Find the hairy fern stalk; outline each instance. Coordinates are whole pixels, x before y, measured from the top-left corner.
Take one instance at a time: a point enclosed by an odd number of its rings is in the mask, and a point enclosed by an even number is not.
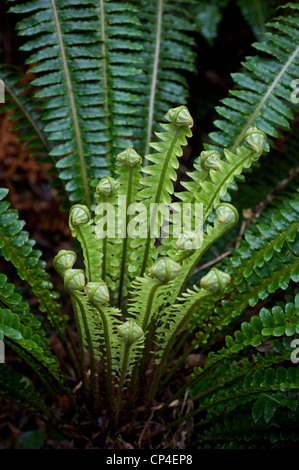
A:
[[[236,86],[217,110],[222,117],[214,122],[217,130],[197,159],[182,192],[174,193],[180,158],[192,134],[193,120],[186,106],[169,107],[187,97],[185,82],[177,70],[193,70],[193,41],[188,34],[194,28],[184,11],[185,2],[144,1],[142,11],[137,2],[37,0],[20,3],[10,0],[13,12],[25,15],[18,25],[19,34],[31,37],[22,48],[29,52],[34,81],[15,92],[21,76],[5,70],[4,75],[8,109],[15,111],[35,153],[53,161],[52,173],[66,203],[74,250],[61,250],[52,261],[73,307],[67,317],[45,269],[41,251],[37,250],[17,213],[5,199],[9,190],[0,188],[0,251],[5,260],[13,265],[19,279],[28,285],[38,302],[40,316],[35,315],[26,295],[4,273],[0,273],[0,337],[10,354],[17,355],[36,378],[30,383],[8,363],[0,365],[0,396],[11,399],[65,435],[71,419],[78,436],[90,434],[95,447],[117,447],[122,438],[131,439],[139,446],[154,418],[160,445],[166,435],[188,435],[190,446],[204,448],[271,447],[281,442],[291,447],[298,439],[298,347],[299,341],[298,264],[298,189],[291,176],[270,195],[244,184],[244,175],[254,179],[263,168],[263,151],[275,156],[274,140],[289,129],[293,114],[292,106],[287,104],[287,83],[296,77],[298,58],[297,4],[286,4],[286,13],[273,22],[266,41],[254,45],[268,57],[246,58],[242,72],[233,76]],[[296,163],[297,143],[275,161],[277,173]],[[266,202],[239,225],[239,215],[263,197]],[[216,255],[229,245],[230,257]],[[196,366],[186,370],[189,360],[196,359]],[[161,114],[166,112],[164,122],[156,126]],[[139,436],[136,424],[145,423]],[[270,185],[275,181],[274,171],[269,175]],[[34,89],[34,98],[29,99],[28,91]]]

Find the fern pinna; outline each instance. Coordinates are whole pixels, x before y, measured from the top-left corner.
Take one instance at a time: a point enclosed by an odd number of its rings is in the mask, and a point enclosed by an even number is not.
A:
[[[296,442],[298,438],[298,428],[296,424],[298,417],[298,386],[299,382],[297,360],[291,357],[298,342],[299,325],[298,320],[298,295],[283,305],[278,305],[269,310],[263,307],[257,316],[253,316],[249,322],[242,322],[241,329],[234,332],[234,338],[227,336],[225,346],[216,353],[210,353],[206,366],[195,371],[192,392],[193,399],[199,401],[195,413],[204,416],[198,423],[198,430],[202,447],[209,448],[212,439],[217,439],[219,448],[237,448],[244,442],[251,442],[252,448],[260,446],[259,439],[261,439],[265,448],[286,436]],[[241,415],[244,425],[236,433],[236,425]],[[253,403],[251,414],[244,404]],[[271,346],[262,348],[269,341],[269,337],[273,340]],[[206,390],[211,383],[212,396]],[[242,362],[240,357],[246,357]],[[286,415],[288,422],[286,426]]]
[[[131,144],[136,150],[148,153],[148,147],[156,125],[156,118],[177,102],[185,103],[188,95],[186,80],[179,71],[183,68],[194,71],[195,56],[193,39],[187,33],[194,28],[187,18],[184,2],[177,2],[175,7],[169,2],[158,1],[154,2],[122,2],[86,0],[79,2],[75,0],[52,0],[48,2],[25,1],[21,3],[11,0],[10,12],[23,16],[17,26],[18,34],[27,38],[21,48],[28,54],[27,64],[30,68],[24,77],[19,73],[2,66],[2,77],[5,81],[7,108],[15,110],[15,117],[22,118],[17,127],[25,131],[23,137],[31,138],[32,153],[46,155],[52,166],[51,172],[58,178],[53,182],[59,188],[64,199],[63,207],[68,207],[68,202],[84,203],[89,207],[95,202],[93,185],[99,178],[114,172],[115,156]],[[157,16],[160,26],[154,27]],[[169,71],[175,66],[178,72]]]

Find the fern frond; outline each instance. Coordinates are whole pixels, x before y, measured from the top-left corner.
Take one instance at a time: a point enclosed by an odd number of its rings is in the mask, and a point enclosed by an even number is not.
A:
[[[251,128],[245,139],[242,147],[238,147],[236,153],[234,154],[226,149],[224,149],[225,160],[220,158],[220,153],[216,151],[213,155],[205,155],[210,153],[202,151],[199,160],[199,164],[194,165],[195,170],[187,174],[194,180],[183,184],[187,190],[176,194],[176,195],[184,204],[188,204],[192,207],[196,204],[202,206],[202,227],[206,224],[209,219],[211,212],[220,202],[228,199],[228,195],[227,191],[229,186],[245,169],[250,168],[254,161],[259,158],[263,150],[266,139],[265,134],[261,135],[263,140],[259,144],[259,150],[248,147],[247,142],[248,134],[254,134],[256,128]],[[177,253],[173,255],[173,248],[175,248],[175,240],[168,238],[163,238],[159,251],[170,256],[175,256],[176,259],[183,259],[193,254],[181,250]],[[214,160],[213,165],[207,165],[206,160],[210,158]],[[193,262],[189,272],[189,276],[195,266]],[[206,250],[201,250],[202,254]],[[234,228],[232,225],[229,229]],[[225,235],[222,232],[221,236]],[[217,237],[214,240],[215,243]]]
[[[138,202],[138,194],[141,188],[140,180],[141,178],[141,157],[130,148],[118,155],[117,160],[118,168],[115,173],[119,176],[117,181],[120,186],[118,193],[119,196],[125,198],[125,204],[123,204],[121,208],[118,208],[118,214],[120,217],[121,212],[125,210],[125,216],[123,222],[126,232],[132,218],[132,215],[128,213],[130,205]],[[118,288],[118,306],[121,307],[122,303],[122,298],[128,294],[128,287],[131,283],[131,281],[136,273],[134,273],[134,264],[130,262],[132,257],[133,250],[132,243],[132,239],[128,233],[123,233],[121,236],[122,240],[121,241],[120,261],[114,269],[114,275],[116,288]],[[118,249],[115,255],[118,256]]]
[[[210,319],[210,324],[205,333],[200,332],[201,341],[205,341],[212,331],[224,328],[232,319],[240,316],[248,306],[255,306],[260,299],[264,299],[279,289],[285,290],[291,281],[298,282],[298,196],[296,193],[295,198],[282,198],[282,203],[272,209],[268,221],[264,212],[263,217],[267,219],[267,224],[260,223],[256,226],[251,226],[253,230],[252,234],[248,231],[245,237],[246,241],[242,243],[238,252],[231,257],[231,265],[225,268],[234,280],[234,285],[227,289],[226,298],[221,303],[221,307],[215,307],[215,318]],[[211,310],[206,307],[206,313]]]
[[[159,281],[144,274],[143,278],[139,277],[135,278],[131,285],[131,289],[127,305],[128,305],[127,310],[128,314],[133,317],[135,321],[142,329],[145,334],[148,334],[148,329],[152,327],[153,319],[156,323],[158,313],[167,302],[167,295],[172,289],[173,282],[170,282],[164,285]]]
[[[45,340],[45,338],[40,336],[35,332],[33,333],[31,328],[28,326],[24,326],[20,321],[19,315],[15,314],[6,308],[0,310],[0,316],[1,330],[0,335],[2,340],[6,336],[24,348],[31,352],[36,358],[53,372],[54,370],[57,375],[60,375],[56,364],[54,358],[50,355],[49,346]]]
[[[212,295],[210,291],[193,286],[193,290],[188,289],[183,293],[181,298],[178,298],[178,302],[165,309],[163,313],[163,319],[161,319],[161,323],[158,327],[156,335],[157,337],[157,342],[161,342],[157,354],[158,357],[162,355],[167,346],[169,352],[172,347],[181,329],[185,327],[196,308],[204,298]]]
[[[102,253],[102,274],[109,286],[112,298],[116,301],[119,308],[122,306],[123,297],[127,295],[128,290],[131,280],[134,276],[134,266],[130,262],[133,250],[132,246],[132,238],[130,232],[130,223],[134,216],[130,212],[137,200],[137,196],[141,186],[140,182],[141,176],[141,157],[135,152],[133,148],[128,148],[116,156],[116,161],[118,166],[115,172],[119,177],[115,180],[108,177],[101,179],[97,187],[97,199],[98,205],[95,209],[95,221],[96,225],[95,230],[96,236],[98,237],[97,244]],[[107,197],[105,194],[105,185],[107,185]],[[113,213],[109,212],[112,208]]]
[[[61,307],[57,300],[58,294],[53,291],[53,286],[49,279],[49,275],[45,270],[45,262],[40,259],[41,255],[40,251],[33,248],[35,243],[33,240],[29,239],[29,233],[23,230],[25,223],[19,219],[17,210],[11,209],[9,202],[1,200],[9,193],[7,189],[1,189],[0,194],[0,246],[1,254],[6,260],[11,262],[15,267],[20,278],[28,283],[39,302],[41,312],[45,312],[52,325],[56,327],[58,332],[63,330],[61,323],[61,315],[59,314]]]
[[[174,282],[171,294],[168,302],[176,302],[176,300],[182,293],[185,288],[193,270],[205,252],[221,237],[231,230],[238,221],[238,215],[234,208],[226,203],[222,203],[218,208],[225,207],[229,212],[231,217],[225,221],[218,218],[216,213],[214,216],[212,224],[207,224],[202,236],[202,242],[199,248],[192,250],[179,250],[175,253],[170,251],[169,253],[174,259],[179,260],[183,259],[182,269],[180,274]]]
[[[200,439],[201,443],[198,448],[209,448],[215,440],[218,443],[212,447],[217,449],[234,448],[241,448],[245,449],[252,448],[266,449],[275,447],[277,443],[282,443],[289,448],[296,447],[299,437],[297,426],[298,418],[298,411],[288,408],[297,396],[296,392],[291,392],[288,397],[281,393],[271,394],[267,393],[267,396],[262,396],[260,403],[264,402],[263,418],[255,422],[250,414],[246,409],[239,409],[237,413],[229,414],[223,421],[219,420],[208,428],[203,430],[200,434]],[[276,412],[276,408],[283,408],[283,413]],[[271,419],[272,412],[275,411],[275,418]]]
[[[118,270],[121,253],[121,240],[117,238],[120,228],[118,225],[119,217],[123,218],[123,207],[119,211],[118,202],[118,196],[117,192],[119,188],[118,182],[112,178],[107,176],[99,181],[97,188],[97,205],[95,209],[95,233],[97,240],[98,249],[101,253],[101,268],[102,278],[107,284],[113,298],[116,294],[117,282],[115,271]],[[109,190],[106,191],[105,185]]]
[[[161,377],[166,368],[167,360],[180,332],[188,323],[192,314],[203,298],[211,295],[211,293],[203,289],[200,289],[193,285],[193,291],[188,289],[187,291],[182,294],[182,297],[177,299],[177,302],[164,309],[163,313],[156,323],[155,340],[156,345],[155,352],[155,366],[156,364],[153,380],[149,394],[151,400],[156,392],[161,379]]]
[[[41,103],[32,99],[32,86],[27,83],[29,79],[19,73],[12,70],[8,70],[3,66],[1,69],[1,78],[3,79],[5,87],[5,103],[1,108],[1,112],[13,112],[9,119],[17,120],[18,122],[11,126],[11,130],[20,130],[19,136],[20,140],[28,142],[25,148],[30,148],[30,155],[40,155],[44,156],[50,151],[50,147],[42,131],[41,114]]]
[[[73,205],[70,212],[69,221],[69,225],[71,229],[72,236],[76,238],[80,244],[82,252],[86,275],[88,282],[97,282],[101,280],[102,276],[101,268],[102,260],[102,255],[99,249],[99,240],[96,236],[95,231],[95,226],[92,219],[90,217],[90,213],[86,206],[79,205]],[[87,221],[82,223],[76,222],[76,211],[86,210]]]
[[[35,389],[33,385],[28,383],[24,377],[14,369],[9,369],[6,364],[0,364],[0,396],[6,398],[24,407],[29,411],[43,418],[56,422],[56,420],[53,415],[49,410],[39,392]]]
[[[112,377],[117,378],[120,372],[120,368],[121,348],[119,339],[117,333],[117,329],[121,323],[120,316],[120,312],[118,308],[107,306],[102,306],[100,309],[102,313],[101,317],[99,319],[100,323],[101,345],[101,353],[105,363],[107,356],[107,343],[105,334],[104,329],[104,317],[105,319],[105,324],[107,324],[107,333],[109,337],[109,344],[111,360],[111,371]]]
[[[21,15],[23,11],[27,14],[18,24],[19,35],[31,37],[21,48],[32,54],[26,62],[33,65],[31,71],[37,75],[32,83],[41,88],[35,95],[45,100],[43,118],[46,123],[43,129],[47,136],[47,140],[55,144],[49,155],[56,159],[60,178],[66,182],[66,189],[70,194],[70,201],[92,204],[91,181],[107,174],[108,166],[113,160],[115,150],[128,145],[127,137],[132,137],[131,131],[124,124],[124,116],[134,114],[135,110],[131,103],[139,99],[134,91],[139,87],[134,78],[140,71],[136,66],[140,63],[138,52],[142,46],[126,38],[131,35],[138,38],[140,34],[136,10],[133,6],[123,3],[118,5],[107,0],[79,3],[75,1],[52,0],[47,5],[29,1],[21,5],[13,1],[12,11]]]
[[[216,108],[221,118],[216,120],[214,124],[219,130],[213,132],[209,135],[212,141],[208,146],[214,148],[219,145],[229,148],[233,153],[238,146],[247,130],[253,123],[268,135],[270,145],[273,145],[273,138],[277,138],[280,134],[280,130],[288,130],[290,122],[293,118],[290,101],[292,91],[290,87],[292,80],[296,79],[299,56],[299,39],[298,30],[294,25],[298,20],[297,11],[286,12],[266,25],[273,30],[265,33],[266,41],[252,44],[257,50],[267,54],[267,58],[258,55],[246,58],[242,72],[231,74],[236,86],[230,92],[230,96],[222,101],[223,105]]]
[[[171,106],[186,102],[188,94],[186,81],[180,70],[194,71],[195,54],[194,40],[189,34],[194,28],[189,20],[185,1],[174,5],[167,0],[157,0],[155,5],[147,1],[142,4],[116,3],[109,0],[93,0],[79,4],[75,1],[53,0],[47,5],[30,0],[21,4],[13,0],[9,0],[12,4],[10,11],[23,16],[17,27],[20,35],[28,38],[21,49],[31,54],[27,61],[36,77],[31,83],[39,87],[35,97],[43,100],[42,131],[46,138],[51,157],[55,160],[59,178],[64,184],[70,201],[92,205],[92,189],[93,181],[107,174],[109,166],[112,172],[117,152],[131,145],[147,153],[158,114],[165,113]]]
[[[289,302],[285,305],[284,310],[279,306],[273,307],[271,313],[267,308],[262,308],[258,315],[253,316],[249,322],[243,322],[240,329],[235,332],[233,337],[228,335],[225,339],[226,346],[216,353],[212,352],[209,355],[209,359],[203,372],[210,368],[231,357],[236,355],[249,346],[251,346],[255,348],[272,337],[279,337],[283,336],[290,337],[299,334],[299,315],[298,302],[299,298],[297,294],[293,302]]]
[[[71,293],[73,300],[77,305],[77,309],[79,312],[80,318],[80,322],[83,332],[83,338],[86,351],[94,355],[94,359],[100,359],[100,339],[99,320],[98,316],[93,307],[89,304],[88,297],[83,293],[79,291],[76,291]]]
[[[134,279],[131,285],[131,291],[129,295],[127,311],[128,315],[132,316],[138,325],[145,331],[148,325],[150,324],[152,315],[153,315],[155,310],[153,308],[154,298],[160,285],[160,283],[156,279],[150,278],[148,275],[143,277],[138,277]]]
[[[189,17],[190,2],[179,1],[174,4],[168,0],[158,0],[152,1],[144,0],[140,2],[133,1],[138,7],[138,15],[143,33],[141,40],[143,47],[141,54],[144,64],[142,68],[143,72],[139,78],[141,95],[140,100],[137,104],[138,123],[140,121],[140,127],[146,129],[146,134],[142,134],[133,147],[148,155],[153,132],[158,131],[159,116],[166,113],[168,109],[179,104],[186,104],[188,93],[187,83],[184,75],[185,71],[195,72],[195,41],[190,33],[194,30],[194,26]]]
[[[265,209],[269,202],[275,198],[286,189],[291,190],[293,187],[296,191],[296,180],[298,172],[297,163],[297,158],[299,147],[298,135],[296,131],[291,134],[286,134],[283,144],[280,148],[272,149],[270,153],[263,156],[246,176],[246,181],[240,182],[237,192],[231,191],[231,201],[242,214],[242,211],[250,208],[254,212]],[[263,181],[257,185],[256,182],[259,174],[263,174]],[[275,165],[272,164],[275,160]]]
[[[90,361],[92,386],[95,387],[98,381],[97,378],[96,365],[97,361],[102,360],[105,365],[106,370],[109,374],[109,380],[112,381],[112,375],[117,376],[119,369],[120,352],[119,341],[117,335],[117,328],[120,324],[120,314],[119,310],[113,307],[93,304],[85,291],[85,293],[75,289],[76,290],[69,290],[72,299],[78,333],[81,345],[89,356]],[[81,356],[83,370],[85,361]],[[98,391],[94,388],[93,392],[97,395]],[[86,373],[85,369],[82,373]]]
[[[240,376],[238,377],[240,367],[235,366],[235,378],[230,377],[227,381],[227,387],[225,377],[220,382],[221,386],[209,390],[209,392],[203,393],[197,409],[186,416],[191,417],[207,411],[213,416],[215,416],[226,413],[239,406],[254,400],[262,395],[275,392],[297,390],[299,386],[299,377],[298,368],[294,367],[285,368],[280,366],[276,370],[272,368],[267,368],[263,370],[256,369],[245,374],[241,372]],[[175,423],[171,423],[171,427],[177,424],[182,420],[178,419]],[[211,398],[211,391],[213,392]]]
[[[34,332],[38,332],[40,335],[45,334],[45,326],[43,326],[38,318],[30,311],[30,307],[27,301],[25,301],[20,293],[16,292],[15,287],[12,283],[8,282],[8,279],[6,275],[0,272],[0,303],[1,307],[6,307],[19,316],[23,324],[30,327]]]
[[[87,379],[86,360],[84,352],[84,348],[89,357],[90,377],[90,383],[93,400],[93,405],[96,412],[98,410],[99,390],[99,385],[97,369],[97,363],[101,356],[99,351],[100,347],[100,332],[98,327],[99,323],[98,316],[93,307],[89,303],[87,295],[77,290],[70,291],[76,321],[76,325],[78,333],[80,350],[81,370],[85,390],[87,387]]]
[[[194,165],[195,171],[187,174],[192,178],[192,182],[182,183],[188,189],[176,195],[184,202],[195,203],[193,202],[202,203],[204,212],[203,217],[204,224],[212,209],[222,200],[226,200],[228,186],[246,169],[250,168],[253,163],[257,158],[254,153],[243,146],[237,148],[235,154],[224,148],[224,153],[225,159],[221,159],[217,160],[217,168],[207,170],[203,168],[200,160]]]
[[[139,192],[138,197],[144,206],[149,210],[150,204],[154,204],[151,216],[150,224],[143,224],[143,233],[131,245],[137,249],[134,258],[142,276],[151,264],[150,257],[155,257],[154,238],[162,224],[162,220],[158,205],[170,205],[173,192],[173,182],[177,179],[176,170],[178,167],[178,159],[183,152],[181,147],[187,145],[186,137],[191,137],[192,133],[190,129],[193,125],[193,121],[186,107],[182,106],[171,110],[167,113],[166,118],[172,124],[161,124],[161,127],[166,131],[161,133],[155,133],[161,142],[153,143],[150,146],[155,149],[156,153],[148,155],[148,160],[152,163],[142,170],[146,175],[140,182],[144,188]]]
[[[133,371],[134,373],[134,368],[138,366],[143,357],[144,351],[144,336],[139,341],[133,344],[130,349],[129,354],[127,368],[125,369],[124,388],[127,388],[129,383],[132,379]],[[124,358],[125,349],[123,344],[120,349],[120,359]],[[120,360],[120,372],[123,365]],[[118,381],[117,388],[119,389],[120,384]]]
[[[24,300],[20,294],[16,292],[13,284],[9,283],[7,278],[4,274],[0,274],[0,339],[4,340],[15,352],[37,372],[43,382],[48,374],[53,375],[54,381],[62,379],[61,373],[56,364],[45,326],[41,324],[38,318],[31,313],[28,302]]]
[[[243,16],[246,20],[250,26],[253,32],[258,40],[262,40],[262,34],[264,34],[266,30],[265,26],[270,17],[274,14],[275,7],[279,6],[279,3],[274,1],[262,1],[258,0],[255,2],[251,2],[247,0],[237,0],[237,4],[240,9]]]

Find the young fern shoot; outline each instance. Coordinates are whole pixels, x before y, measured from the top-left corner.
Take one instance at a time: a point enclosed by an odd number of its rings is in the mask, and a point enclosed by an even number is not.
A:
[[[69,251],[61,251],[54,260],[54,266],[63,278],[65,287],[70,294],[73,305],[79,343],[83,392],[95,410],[100,410],[103,406],[108,410],[116,428],[124,416],[124,403],[127,409],[136,405],[146,393],[148,406],[152,404],[162,379],[168,368],[169,357],[180,333],[188,324],[192,315],[205,298],[219,295],[230,282],[230,276],[215,268],[202,278],[200,285],[184,291],[191,274],[205,252],[221,237],[234,227],[238,221],[238,213],[232,205],[221,200],[233,178],[260,156],[266,140],[265,135],[254,127],[247,132],[243,148],[238,148],[236,154],[224,150],[226,161],[222,160],[217,152],[203,152],[200,170],[195,170],[189,192],[182,192],[181,203],[194,201],[202,203],[203,224],[198,226],[192,222],[190,231],[185,230],[185,224],[176,239],[177,232],[171,228],[169,239],[162,239],[162,250],[157,250],[156,240],[160,241],[159,230],[163,224],[163,212],[159,213],[160,204],[170,205],[182,145],[187,145],[186,136],[191,136],[192,119],[186,107],[182,106],[168,111],[165,118],[171,123],[162,125],[164,132],[156,134],[162,142],[150,144],[157,152],[148,156],[149,165],[141,169],[141,157],[130,147],[117,155],[118,168],[115,173],[116,178],[106,176],[100,180],[96,187],[96,206],[91,209],[76,203],[70,210],[69,222],[73,236],[77,238],[82,252],[83,269],[73,269],[77,254]],[[105,376],[104,389],[100,383],[100,373]],[[142,177],[142,170],[148,176]]]

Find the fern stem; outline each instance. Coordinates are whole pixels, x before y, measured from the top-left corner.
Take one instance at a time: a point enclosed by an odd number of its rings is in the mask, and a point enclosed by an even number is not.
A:
[[[129,362],[129,358],[131,350],[131,346],[128,346],[126,343],[124,346],[124,351],[122,363],[121,368],[121,373],[118,387],[118,391],[116,399],[115,423],[115,425],[116,429],[118,427],[120,411],[121,407],[121,402],[123,391],[126,376]]]
[[[86,261],[86,267],[85,265],[86,271],[86,275],[88,282],[89,282],[93,281],[91,271],[91,263],[89,251],[88,247],[88,243],[87,243],[82,230],[81,229],[79,223],[76,227],[77,237],[81,245],[83,253],[84,253],[84,258]]]
[[[168,167],[169,161],[172,155],[173,150],[177,141],[180,137],[183,132],[184,128],[178,127],[175,132],[172,140],[169,146],[163,166],[160,177],[159,182],[156,193],[154,202],[155,204],[154,209],[152,215],[153,220],[155,220],[157,213],[157,205],[160,201],[161,194],[166,173]],[[147,265],[150,247],[151,237],[151,228],[149,228],[146,242],[145,246],[144,255],[140,276],[142,277],[146,269]]]
[[[76,300],[71,296],[71,297],[73,308],[77,330],[79,347],[80,363],[81,371],[81,375],[83,387],[86,393],[87,387],[87,371],[85,355],[84,349],[83,332],[82,334],[81,324],[79,316],[78,307]]]
[[[70,370],[68,366],[62,356],[55,347],[55,346],[51,344],[51,350],[54,356],[56,356],[57,359],[61,367],[65,372],[66,374],[70,376],[72,375]]]
[[[121,310],[123,292],[126,263],[126,259],[128,242],[128,235],[127,233],[123,240],[122,249],[122,254],[120,268],[119,290],[118,301],[118,309],[119,307]],[[128,175],[128,184],[126,198],[126,222],[125,226],[127,230],[129,221],[128,208],[131,203],[132,195],[132,187],[133,175],[134,169],[130,167]]]
[[[135,366],[132,373],[131,386],[131,401],[133,401],[136,393],[139,388],[139,386],[143,371],[146,365],[149,358],[151,345],[153,340],[154,334],[153,330],[155,326],[155,322],[151,322],[151,328],[148,330],[144,347],[144,352],[141,361],[137,364]],[[151,288],[147,297],[147,303],[142,325],[141,328],[146,335],[146,331],[149,319],[155,294],[161,283],[157,282]]]
[[[155,333],[156,322],[154,320],[150,315],[155,294],[157,290],[161,283],[157,283],[152,286],[149,294],[147,306],[142,326],[142,329],[145,333],[148,327],[148,333],[146,337],[143,356],[141,365],[139,367],[139,378],[141,378],[144,368],[149,360],[151,348]],[[151,319],[149,329],[148,324],[150,317]]]
[[[152,402],[156,394],[158,386],[159,386],[161,377],[165,369],[169,355],[178,335],[180,331],[188,320],[194,309],[202,300],[204,297],[212,295],[208,292],[204,294],[198,299],[191,304],[183,318],[177,325],[168,340],[160,361],[155,371],[149,393],[149,403]]]
[[[109,402],[110,402],[112,395],[112,359],[111,344],[107,319],[104,312],[103,311],[100,307],[95,306],[95,307],[99,314],[101,318],[103,326],[104,338],[105,346],[106,360],[106,364],[107,372],[106,370],[107,386],[107,398]]]
[[[103,80],[104,98],[103,108],[106,112],[105,121],[107,128],[107,133],[110,138],[109,131],[109,122],[108,113],[109,109],[108,88],[108,79],[107,66],[106,43],[105,20],[105,16],[104,1],[100,0],[100,12],[101,34],[101,41],[102,63],[102,76]],[[110,152],[108,147],[107,160],[112,164]],[[111,173],[113,170],[111,168]]]
[[[91,386],[93,397],[94,403],[93,403],[95,411],[99,410],[98,409],[98,400],[99,396],[98,387],[97,375],[96,370],[95,357],[93,345],[91,335],[85,310],[82,302],[79,295],[73,292],[72,291],[71,296],[75,299],[79,306],[84,326],[88,348],[89,355],[90,359],[90,376]]]
[[[66,353],[68,359],[73,369],[75,375],[78,376],[78,372],[79,372],[75,361],[70,349],[65,338],[61,335],[57,334],[58,338],[60,341]],[[65,330],[71,342],[75,354],[76,354],[76,350],[73,343],[74,343],[73,339],[69,330],[69,328],[65,320],[63,320]],[[62,361],[64,362],[62,358],[61,357],[60,362]],[[58,354],[57,351],[54,353]]]
[[[163,0],[158,0],[157,24],[156,35],[156,40],[154,60],[153,67],[151,85],[151,89],[150,96],[148,117],[147,134],[145,150],[145,157],[149,152],[149,147],[152,136],[153,118],[155,100],[155,96],[157,81],[157,77],[159,60],[161,39],[162,22],[163,6]],[[147,165],[146,157],[145,159],[145,165]]]
[[[103,239],[102,248],[102,278],[105,283],[106,277],[106,271],[107,253],[107,239],[106,235]]]
[[[217,190],[212,193],[211,199],[210,197],[209,202],[205,208],[204,206],[204,211],[203,224],[205,223],[210,212],[213,208],[214,202],[215,200],[222,188],[230,178],[234,173],[236,169],[236,167],[243,166],[247,160],[251,158],[251,156],[252,152],[248,151],[249,152],[245,152],[245,157],[244,157],[240,160],[236,166],[232,166],[229,172],[226,173],[224,178],[222,178],[221,184],[217,184],[216,189]]]
[[[102,238],[102,246],[100,247],[101,253],[102,251],[101,268],[101,278],[105,283],[106,281],[106,273],[107,253],[107,240],[108,234]],[[104,197],[103,195],[102,202],[105,208],[108,198]]]
[[[232,148],[231,147],[231,152],[234,152],[239,144],[242,140],[246,132],[251,125],[258,114],[276,86],[279,82],[281,78],[291,64],[295,59],[299,52],[299,45],[291,55],[269,87],[267,91],[255,109],[255,110],[247,121],[238,137],[237,138]]]
[[[79,356],[79,352],[73,336],[68,324],[67,323],[65,319],[63,319],[63,321],[66,333],[72,348],[76,358],[77,357]],[[67,355],[70,356],[69,358],[76,372],[78,375],[78,371],[77,366],[75,362],[73,364],[74,359],[72,354],[68,347],[67,348]],[[70,359],[71,356],[72,359]]]
[[[63,345],[65,352],[66,350],[67,357],[70,362],[71,366],[73,369],[73,373],[77,378],[79,375],[79,371],[77,367],[77,365],[74,359],[68,346],[66,341],[63,341],[65,342],[61,344]]]
[[[103,107],[105,111],[108,111],[108,98],[107,85],[108,87],[107,78],[107,70],[106,53],[105,32],[105,18],[104,5],[104,1],[100,0],[100,4],[101,26],[101,38],[102,44],[101,49],[103,62],[102,66],[103,70],[103,74],[104,96],[104,100]]]
[[[141,328],[142,328],[143,332],[145,332],[147,327],[150,316],[151,311],[154,298],[155,294],[157,290],[160,286],[161,284],[158,282],[151,287],[151,288],[147,298],[147,304],[143,321]]]
[[[86,166],[81,135],[76,107],[72,85],[63,41],[62,32],[61,32],[58,14],[55,2],[55,0],[51,0],[51,4],[56,28],[57,34],[63,65],[64,72],[67,83],[68,93],[72,114],[75,131],[76,140],[77,144],[77,148],[80,160],[81,171],[86,204],[90,208],[91,202],[88,181]]]

